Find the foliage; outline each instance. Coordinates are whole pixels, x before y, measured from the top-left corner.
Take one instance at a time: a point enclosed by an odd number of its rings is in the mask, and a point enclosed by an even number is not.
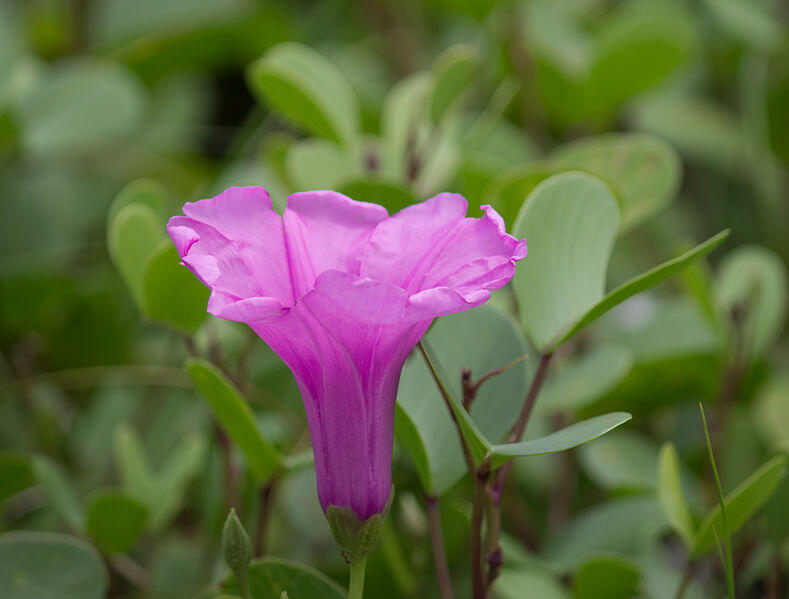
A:
[[[242,564],[251,598],[345,597],[347,571],[316,499],[312,457],[299,393],[286,366],[245,327],[207,316],[208,290],[181,265],[163,227],[180,206],[235,185],[264,185],[281,212],[291,192],[328,187],[396,211],[445,190],[462,193],[475,217],[481,204],[493,205],[514,235],[527,238],[529,252],[512,281],[482,308],[438,319],[404,367],[397,399],[393,503],[367,562],[366,592],[369,597],[470,597],[472,529],[482,532],[479,567],[492,582],[492,597],[577,597],[715,598],[725,594],[726,572],[715,552],[729,530],[737,597],[755,597],[789,587],[787,337],[789,73],[786,15],[777,2],[601,0],[295,2],[238,0],[36,1],[0,5],[0,597],[207,599],[244,595],[224,560],[223,523],[235,507],[234,539],[251,538],[253,560]],[[697,406],[703,400],[721,489],[720,501]],[[451,578],[449,591],[433,563],[444,555]],[[471,503],[476,490],[486,500],[484,511]]]

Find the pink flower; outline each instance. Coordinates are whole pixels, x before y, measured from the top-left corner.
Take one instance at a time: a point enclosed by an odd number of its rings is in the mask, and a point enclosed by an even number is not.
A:
[[[171,218],[167,228],[185,265],[212,290],[207,311],[218,317],[247,323],[291,368],[303,398],[315,456],[319,500],[324,510],[331,506],[349,506],[362,521],[384,510],[390,495],[394,410],[397,387],[403,362],[435,317],[465,310],[483,303],[513,276],[516,262],[526,256],[526,245],[506,233],[502,218],[488,205],[482,218],[466,218],[467,201],[457,194],[442,194],[390,216],[380,205],[358,202],[331,190],[292,194],[282,217],[273,210],[268,194],[262,187],[230,188],[214,198],[183,205],[184,215]]]

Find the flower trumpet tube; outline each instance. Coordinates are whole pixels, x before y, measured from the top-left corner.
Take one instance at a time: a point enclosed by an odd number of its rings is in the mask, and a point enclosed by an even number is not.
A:
[[[207,310],[217,317],[247,323],[289,366],[301,391],[314,453],[319,499],[337,537],[350,526],[348,521],[331,522],[338,513],[359,525],[386,511],[392,490],[391,464],[396,393],[403,362],[436,317],[479,306],[512,278],[517,261],[526,256],[526,243],[507,234],[501,217],[488,205],[480,218],[466,218],[467,202],[462,196],[445,193],[391,215],[380,205],[358,202],[333,191],[304,192],[290,196],[283,216],[274,211],[268,193],[261,187],[233,187],[213,198],[183,205],[183,216],[171,217],[167,228],[183,262],[211,291]]]

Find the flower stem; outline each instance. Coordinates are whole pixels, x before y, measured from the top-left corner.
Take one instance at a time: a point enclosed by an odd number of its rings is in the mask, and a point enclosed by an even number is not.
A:
[[[349,599],[362,599],[363,597],[364,584],[366,561],[366,557],[350,562]]]
[[[441,517],[438,497],[430,494],[425,494],[425,500],[428,519],[430,540],[439,591],[440,599],[453,599],[453,593],[450,574],[447,562],[441,522]]]
[[[237,582],[241,595],[242,599],[252,599],[251,591],[250,589],[247,572],[246,568],[239,570],[236,574]]]

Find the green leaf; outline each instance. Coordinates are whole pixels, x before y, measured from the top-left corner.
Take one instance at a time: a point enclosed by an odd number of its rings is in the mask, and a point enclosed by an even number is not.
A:
[[[591,173],[605,180],[617,194],[621,202],[622,230],[626,230],[642,222],[667,206],[674,198],[680,183],[681,165],[679,157],[675,150],[661,139],[645,133],[612,133],[603,135],[585,138],[560,147],[551,157],[553,165],[562,169],[575,169]]]
[[[670,525],[689,548],[695,543],[696,531],[692,516],[682,489],[681,469],[679,460],[675,446],[671,442],[667,442],[661,447],[658,460],[657,494],[659,502],[667,518]]]
[[[715,296],[725,321],[730,322],[732,309],[738,306],[745,315],[743,349],[748,356],[754,359],[760,357],[769,350],[782,330],[787,304],[787,278],[786,269],[779,257],[769,249],[758,246],[744,246],[736,249],[725,256],[719,267]]]
[[[64,154],[97,149],[126,140],[141,126],[146,113],[147,95],[144,86],[132,72],[121,65],[92,58],[82,58],[62,61],[55,66],[20,104],[23,144],[30,152],[41,155]]]
[[[635,295],[658,284],[695,261],[709,253],[719,245],[728,237],[730,232],[726,229],[687,252],[663,263],[622,284],[611,291],[584,314],[556,344],[561,344],[588,324],[612,308]]]
[[[740,528],[760,509],[773,493],[785,474],[787,458],[784,454],[771,459],[724,497],[730,531],[732,535]],[[715,548],[716,544],[714,530],[723,531],[721,507],[716,505],[707,515],[701,523],[692,553],[693,557],[698,557]]]
[[[535,567],[527,567],[519,566],[514,568],[505,568],[496,580],[495,585],[495,596],[501,599],[523,599],[525,591],[531,596],[541,599],[569,599],[570,595],[554,574]]]
[[[638,594],[638,583],[641,575],[638,564],[629,558],[613,554],[602,554],[591,558],[584,563],[576,574],[575,578],[573,595],[574,599],[596,599],[600,598],[613,599],[627,599]]]
[[[381,174],[389,180],[404,182],[408,179],[410,169],[409,153],[418,147],[420,132],[423,136],[429,128],[427,124],[427,112],[432,83],[429,73],[422,71],[406,77],[393,86],[385,98],[381,113]]]
[[[289,179],[297,191],[328,189],[335,189],[347,181],[358,176],[361,170],[356,157],[344,148],[333,141],[317,138],[310,138],[293,142],[287,151],[285,166]]]
[[[147,515],[147,509],[143,504],[119,491],[109,490],[100,490],[94,492],[88,500],[86,523],[86,530],[106,553],[111,554],[126,552],[133,547],[144,529]]]
[[[261,58],[251,64],[248,71],[248,81],[253,92],[273,108],[314,134],[351,147],[356,143],[360,129],[360,111],[357,99],[349,83],[334,65],[328,61],[318,52],[302,44],[289,42],[275,45]]]
[[[634,555],[643,548],[645,542],[661,534],[666,525],[665,517],[653,496],[634,496],[610,500],[588,509],[575,516],[560,532],[549,539],[545,546],[544,555],[554,566],[562,571],[570,571],[576,569],[587,560],[590,554],[605,552],[613,552],[627,556]]]
[[[182,438],[170,453],[160,472],[154,472],[151,468],[140,439],[135,430],[127,424],[122,424],[115,429],[115,457],[124,489],[128,494],[146,507],[148,512],[147,526],[154,531],[162,530],[182,507],[187,485],[201,467],[206,448],[206,441],[200,433],[194,432]]]
[[[535,410],[539,413],[548,413],[560,410],[574,411],[582,409],[615,388],[629,373],[633,365],[633,357],[630,351],[622,347],[613,345],[602,345],[579,357],[574,359],[557,373],[549,376],[542,389]]]
[[[0,592],[5,599],[104,599],[108,586],[108,575],[99,555],[88,543],[67,535],[44,532],[17,531],[0,534]]]
[[[777,374],[765,383],[763,387],[759,389],[754,401],[753,411],[755,418],[755,423],[764,440],[772,446],[781,448],[785,451],[789,451],[789,377],[785,374]]]
[[[524,361],[504,372],[491,378],[481,385],[469,415],[457,399],[462,396],[460,368],[469,367],[475,380],[489,372],[513,362],[527,353],[525,341],[512,319],[494,308],[481,307],[464,313],[441,317],[423,339],[423,344],[450,397],[455,415],[459,419],[473,453],[478,461],[488,453],[490,446],[486,438],[498,439],[508,431],[517,416],[527,388],[528,368]],[[397,438],[415,462],[423,485],[427,491],[436,494],[444,492],[462,477],[466,469],[456,428],[427,366],[419,352],[414,352],[406,362],[399,384],[396,422]]]
[[[291,599],[347,599],[347,592],[325,575],[309,566],[288,560],[276,558],[263,558],[252,562],[248,568],[248,576],[252,599],[280,599],[282,591],[286,591]],[[238,592],[234,578],[230,575],[223,591],[233,593]]]
[[[110,225],[107,235],[108,248],[111,259],[122,276],[140,310],[145,312],[145,295],[144,280],[148,258],[165,238],[164,227],[158,220],[150,207],[139,203],[132,203],[121,209]]]
[[[749,45],[759,50],[769,52],[779,50],[786,39],[785,30],[778,14],[769,14],[770,3],[763,4],[739,0],[705,0],[704,3],[712,15],[729,34],[743,41]]]
[[[689,58],[692,47],[692,32],[689,25],[671,17],[652,15],[627,14],[610,20],[610,24],[603,28],[595,41],[596,52],[589,68],[588,79],[584,87],[585,101],[582,110],[592,117],[608,118],[621,103],[637,94],[654,86],[663,80]]]
[[[431,68],[433,79],[433,90],[430,107],[430,114],[434,123],[440,122],[447,113],[455,107],[473,81],[477,71],[479,57],[476,48],[470,45],[461,44],[447,48],[436,58]]]
[[[654,490],[657,468],[658,450],[651,442],[639,434],[627,431],[613,433],[595,443],[583,447],[579,453],[579,459],[584,471],[592,480],[605,489],[614,490]]]
[[[736,114],[723,107],[704,99],[674,94],[663,94],[650,97],[638,102],[632,111],[635,128],[648,131],[664,139],[686,156],[703,161],[720,169],[726,169],[738,174],[746,162],[743,158],[744,142],[741,131],[741,125]]]
[[[282,460],[277,450],[261,435],[249,406],[235,387],[215,365],[201,358],[191,358],[186,361],[185,366],[197,389],[210,405],[214,414],[222,426],[245,455],[251,471],[259,483],[265,482],[280,465]]]
[[[406,187],[393,183],[371,180],[359,179],[347,182],[339,188],[340,192],[355,200],[360,201],[374,203],[384,206],[391,215],[408,206],[418,201]]]
[[[527,199],[515,223],[513,234],[519,238],[525,237],[529,246],[529,257],[520,263],[513,279],[513,286],[526,329],[533,343],[541,353],[552,350],[567,331],[572,329],[581,318],[603,298],[607,267],[619,223],[619,211],[616,199],[606,185],[597,178],[578,172],[570,172],[553,176],[538,185]]]
[[[485,193],[486,202],[492,205],[500,214],[511,230],[526,199],[539,184],[558,172],[556,168],[548,161],[535,161],[522,166],[518,166],[502,171],[488,186]]]
[[[574,424],[543,437],[517,443],[496,445],[492,447],[491,453],[493,457],[492,464],[494,468],[514,457],[520,457],[553,453],[564,451],[594,440],[631,419],[631,415],[624,412],[614,412],[585,420]]]
[[[0,450],[0,503],[19,492],[35,484],[34,478],[29,455],[21,451],[7,450]]]
[[[107,215],[107,224],[108,230],[117,217],[121,210],[127,206],[135,204],[141,204],[150,208],[156,217],[164,217],[167,213],[168,206],[167,195],[163,187],[158,181],[151,179],[136,179],[127,184],[116,196],[109,208]]]
[[[41,455],[36,455],[32,461],[33,471],[37,482],[51,502],[54,510],[70,527],[77,531],[84,531],[84,515],[81,503],[72,485],[59,466],[50,459]]]
[[[194,333],[206,319],[208,314],[206,308],[210,292],[187,268],[180,264],[180,258],[174,244],[167,238],[161,242],[149,255],[144,266],[143,285],[146,315],[151,319],[161,321],[187,333]]]

